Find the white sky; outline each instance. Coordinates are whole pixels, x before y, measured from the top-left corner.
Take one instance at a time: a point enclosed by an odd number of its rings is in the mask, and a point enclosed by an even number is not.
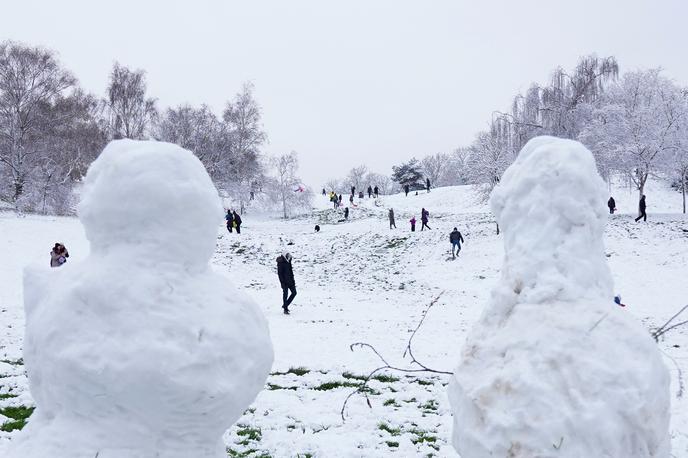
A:
[[[219,113],[225,101],[233,96],[247,79],[254,82],[270,141],[266,153],[299,152],[303,180],[317,189],[327,178],[343,176],[351,167],[363,163],[376,172],[391,173],[391,165],[412,157],[450,150],[469,143],[478,130],[485,128],[494,110],[507,110],[514,95],[535,81],[544,82],[557,64],[570,69],[583,54],[616,55],[623,70],[659,66],[682,85],[688,85],[688,0],[426,0],[343,0],[338,2],[323,0],[166,1],[122,0],[106,2],[90,0],[5,0],[0,7],[0,39],[12,39],[53,48],[86,89],[102,96],[113,61],[146,70],[150,95],[158,98],[161,108],[186,102],[196,105],[206,102]]]

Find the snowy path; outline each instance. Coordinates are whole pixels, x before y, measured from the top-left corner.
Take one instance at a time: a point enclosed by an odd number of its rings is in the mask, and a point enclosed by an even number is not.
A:
[[[405,365],[402,354],[410,333],[431,299],[441,291],[445,291],[414,340],[414,354],[427,365],[442,370],[452,370],[465,335],[479,315],[498,276],[502,254],[501,239],[495,234],[493,218],[462,189],[447,189],[426,195],[385,198],[385,205],[377,207],[367,202],[352,212],[352,221],[342,222],[324,205],[310,217],[284,222],[273,220],[253,221],[248,214],[241,236],[220,231],[214,265],[257,300],[268,318],[276,355],[272,376],[252,407],[225,436],[231,456],[378,456],[390,453],[399,456],[457,456],[449,444],[451,418],[444,386],[447,376],[410,377],[395,372],[371,382],[370,409],[361,395],[351,399],[345,424],[339,416],[342,402],[358,382],[357,378],[380,365],[375,356],[363,350],[349,351],[351,342],[369,342],[396,365]],[[648,327],[659,325],[688,301],[688,220],[681,215],[651,215],[647,224],[635,224],[627,213],[612,217],[606,231],[607,252],[617,288],[631,312]],[[66,218],[17,217],[0,213],[0,234],[9,241],[8,260],[0,266],[0,360],[0,395],[0,408],[32,404],[20,361],[23,318],[21,306],[21,268],[29,261],[44,261],[57,233],[69,248],[75,263],[89,249],[77,220]],[[667,358],[673,377],[672,433],[674,457],[688,456],[688,393],[678,400],[678,371]],[[298,293],[289,318],[281,314],[281,291],[276,277],[275,258],[283,249],[293,253]],[[688,374],[688,329],[680,329],[669,334],[660,347]],[[432,231],[410,233],[406,222],[414,212],[418,216],[421,204],[430,209]],[[467,239],[459,260],[450,261],[448,232],[457,225]],[[394,205],[398,229],[387,230],[386,208]],[[317,235],[312,229],[317,222],[324,228]],[[0,445],[12,433],[0,432]],[[458,208],[444,203],[451,197]]]

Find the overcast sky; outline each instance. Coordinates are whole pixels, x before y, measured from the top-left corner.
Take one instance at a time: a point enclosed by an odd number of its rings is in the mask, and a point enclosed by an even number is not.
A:
[[[147,71],[149,91],[162,108],[182,103],[207,103],[218,112],[246,81],[253,81],[264,115],[264,126],[269,135],[268,154],[298,151],[301,163],[301,174],[306,183],[318,188],[326,179],[345,175],[352,166],[365,164],[375,171],[390,174],[392,165],[410,157],[448,151],[469,143],[476,132],[486,127],[493,110],[506,110],[515,94],[526,89],[532,81],[545,82],[554,66],[573,67],[580,56],[594,52],[601,56],[616,55],[622,70],[660,66],[681,85],[688,85],[688,0],[506,0],[402,1],[359,0],[328,1],[266,0],[222,1],[121,0],[108,2],[89,0],[5,0],[0,8],[0,39],[12,39],[53,48],[86,89],[102,96],[113,61]]]

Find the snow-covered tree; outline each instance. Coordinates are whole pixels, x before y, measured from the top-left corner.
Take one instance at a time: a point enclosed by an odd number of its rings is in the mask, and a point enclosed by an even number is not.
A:
[[[659,69],[652,69],[626,73],[617,84],[610,86],[601,104],[593,112],[593,118],[581,133],[580,138],[594,150],[599,158],[602,153],[616,162],[614,168],[629,176],[642,197],[646,182],[650,175],[657,171],[673,146],[672,137],[682,118],[682,94],[680,89],[670,80],[662,76]]]
[[[682,193],[682,207],[683,213],[686,213],[686,189],[688,186],[688,89],[683,89],[682,94],[683,99],[680,106],[681,114],[680,120],[677,124],[671,135],[671,147],[668,154],[668,158],[665,164],[665,169],[669,178]]]
[[[346,180],[349,187],[354,186],[358,190],[363,191],[363,188],[369,185],[365,180],[368,173],[368,168],[364,165],[359,165],[351,169],[348,174]]]
[[[272,159],[271,162],[275,175],[267,179],[267,185],[268,192],[274,202],[279,203],[284,218],[287,219],[294,211],[311,209],[313,194],[311,189],[303,185],[300,179],[297,175],[298,169],[298,156],[296,152],[292,152]]]
[[[483,184],[482,192],[484,199],[487,199],[494,188],[500,181],[504,172],[514,160],[516,155],[504,138],[500,136],[497,132],[480,132],[471,146],[471,153],[467,160],[466,166],[471,177],[477,183]]]
[[[106,103],[110,118],[110,134],[113,139],[125,138],[136,139],[143,139],[147,137],[148,131],[157,114],[155,99],[146,97],[147,88],[144,70],[132,70],[116,62],[110,74]]]
[[[369,172],[365,178],[365,182],[374,188],[376,185],[380,195],[384,195],[391,194],[394,190],[395,186],[394,183],[389,176],[373,172]]]
[[[0,43],[0,163],[2,167],[3,195],[17,206],[40,156],[44,153],[45,138],[41,129],[64,120],[60,118],[54,118],[45,110],[77,83],[75,78],[60,66],[53,52],[39,47],[26,46],[18,43],[6,41]]]
[[[425,156],[421,161],[423,175],[427,178],[429,178],[433,186],[443,186],[447,184],[444,179],[444,171],[446,170],[449,160],[447,155],[442,153],[435,153],[437,154]]]
[[[408,185],[412,190],[423,189],[425,185],[423,181],[422,167],[416,158],[413,158],[407,162],[397,166],[393,166],[392,180],[397,183],[402,187]]]

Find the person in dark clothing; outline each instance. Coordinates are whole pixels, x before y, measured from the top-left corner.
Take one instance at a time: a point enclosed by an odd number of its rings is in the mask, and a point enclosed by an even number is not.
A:
[[[320,231],[320,226],[316,224],[314,229],[316,233]]]
[[[428,178],[426,178],[426,187],[428,194],[430,191],[430,186],[431,188],[430,179]]]
[[[426,209],[422,208],[421,215],[421,220],[422,224],[421,231],[425,228],[431,230],[427,223],[428,223],[428,219],[429,213]]]
[[[404,186],[405,195],[408,196],[409,190],[410,192],[410,188],[408,184]]]
[[[352,186],[351,189],[351,194],[352,196],[355,195],[355,186]]]
[[[225,217],[226,221],[226,226],[229,232],[232,233],[234,225],[234,217],[232,211],[228,209]]]
[[[233,213],[234,220],[234,224],[236,229],[237,234],[240,234],[240,229],[242,222],[242,220],[239,214],[235,211]]]
[[[637,222],[641,219],[642,219],[647,222],[646,207],[646,196],[644,195],[643,194],[639,202],[639,216],[634,220]]]
[[[354,200],[354,195],[352,194],[349,199],[350,203],[353,204]]]
[[[322,195],[326,195],[326,191],[324,187],[322,190]]]
[[[394,227],[396,230],[395,219],[394,211],[391,207],[388,214],[390,229],[391,229]]]
[[[375,196],[375,198],[378,198],[379,196],[379,190],[378,186],[375,186],[373,192]]]
[[[461,233],[456,229],[456,226],[450,234],[450,242],[452,246],[452,257],[455,258],[459,253],[461,249],[461,243],[465,243]],[[456,255],[454,250],[456,247]]]
[[[365,198],[364,197],[364,195],[363,191],[360,191],[359,194],[358,198],[359,197],[361,199]]]
[[[348,219],[349,213],[349,209],[347,206],[344,211],[344,215],[345,219],[349,220]]]
[[[340,193],[339,198],[339,204],[341,205],[343,197]]]
[[[283,292],[283,314],[290,315],[289,306],[297,294],[292,266],[292,258],[291,254],[287,252],[277,258],[277,266],[278,276]]]
[[[370,199],[372,196],[373,190],[371,186],[368,186],[367,191]]]
[[[607,204],[610,212],[610,214],[614,214],[616,207],[615,201],[613,197],[610,197]]]
[[[415,216],[413,216],[409,221],[411,225],[411,231],[414,232],[415,232],[416,220]]]
[[[69,256],[69,254],[64,244],[57,242],[54,246],[50,254],[51,259],[50,264],[51,267],[57,267],[61,266],[66,263]]]

